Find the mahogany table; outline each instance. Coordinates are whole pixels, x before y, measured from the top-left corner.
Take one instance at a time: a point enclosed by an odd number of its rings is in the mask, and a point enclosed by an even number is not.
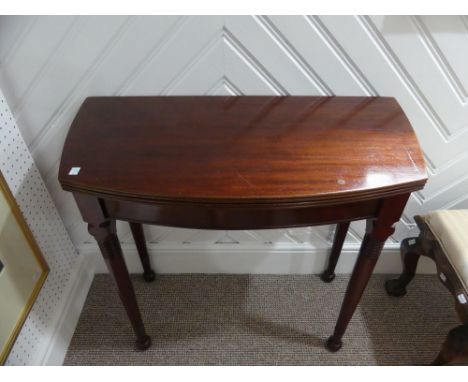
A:
[[[145,330],[116,232],[116,220],[128,221],[143,265],[145,281],[153,281],[155,274],[151,267],[141,224],[154,224],[177,227],[230,230],[283,228],[338,223],[329,267],[322,277],[330,281],[350,221],[367,219],[366,232],[346,293],[333,335],[327,340],[327,347],[334,352],[341,347],[343,335],[364,290],[386,240],[394,231],[393,224],[399,220],[411,192],[423,188],[427,178],[423,159],[417,139],[405,114],[393,98],[375,97],[242,97],[92,97],[85,100],[72,124],[63,149],[59,177],[63,189],[72,192],[90,233],[96,239],[110,272],[114,278],[122,301],[135,332],[137,349],[143,350],[150,346],[151,341]]]

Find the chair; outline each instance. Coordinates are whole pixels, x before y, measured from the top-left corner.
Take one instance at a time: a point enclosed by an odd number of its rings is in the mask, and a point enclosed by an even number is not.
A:
[[[385,288],[389,296],[402,296],[406,294],[406,287],[414,277],[418,261],[420,256],[426,256],[435,261],[439,280],[447,287],[454,297],[455,301],[455,307],[462,324],[450,330],[444,342],[438,355],[431,365],[444,365],[458,359],[468,357],[468,210],[441,210],[422,216],[415,216],[414,218],[420,230],[418,238],[408,238],[402,241],[400,249],[403,260],[403,271],[399,278],[386,281]]]
[[[468,357],[468,210],[441,210],[422,216],[415,216],[414,218],[420,230],[419,236],[405,239],[401,242],[400,250],[403,261],[403,272],[397,279],[389,280],[385,283],[385,289],[390,296],[400,297],[406,294],[406,288],[415,275],[417,264],[420,256],[426,256],[435,261],[439,278],[452,294],[455,300],[455,307],[462,324],[450,330],[444,342],[438,355],[430,365],[444,365],[461,358]],[[327,267],[321,276],[322,280],[330,283],[335,277],[334,271],[349,227],[349,222],[344,222],[337,225],[333,246]]]

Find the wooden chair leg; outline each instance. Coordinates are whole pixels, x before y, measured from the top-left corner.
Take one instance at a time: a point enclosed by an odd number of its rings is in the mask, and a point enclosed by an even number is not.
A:
[[[131,229],[132,235],[136,244],[139,256],[144,270],[143,277],[146,282],[151,282],[155,280],[156,275],[154,271],[152,270],[148,253],[142,225],[140,223],[136,223],[130,222],[129,224]]]
[[[461,325],[456,327],[449,331],[445,341],[442,345],[441,350],[431,365],[438,366],[446,365],[453,361],[457,359],[464,358],[468,357],[468,325]]]
[[[422,254],[422,250],[419,243],[419,238],[409,238],[403,240],[400,247],[400,250],[403,262],[403,272],[398,278],[386,281],[385,286],[388,295],[396,297],[402,296],[406,294],[406,287],[411,281],[414,278],[419,258]]]
[[[462,358],[468,358],[468,317],[466,304],[462,304],[455,298],[456,311],[463,324],[452,329],[448,334],[443,344],[442,344],[440,352],[431,364],[432,366],[439,366],[446,365],[455,360]]]
[[[349,228],[350,222],[343,222],[338,224],[335,233],[334,240],[327,268],[320,276],[323,281],[327,283],[333,281],[335,277],[335,273],[334,273],[338,260],[340,256],[344,241],[346,237],[347,232]]]
[[[460,303],[460,302],[455,295],[455,308],[458,316],[461,322],[468,327],[468,303],[463,303],[465,304]]]

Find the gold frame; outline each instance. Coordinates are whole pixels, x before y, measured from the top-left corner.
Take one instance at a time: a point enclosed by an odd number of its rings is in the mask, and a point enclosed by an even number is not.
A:
[[[3,175],[0,170],[0,192],[4,195],[9,206],[35,257],[38,262],[42,272],[36,283],[32,292],[19,318],[4,347],[0,349],[0,365],[3,365],[33,305],[46,279],[49,272],[49,268],[36,241],[19,208],[14,197],[9,188]]]

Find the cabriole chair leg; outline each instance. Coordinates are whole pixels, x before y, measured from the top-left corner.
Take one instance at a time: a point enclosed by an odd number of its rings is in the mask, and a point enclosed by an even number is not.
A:
[[[452,329],[448,334],[444,342],[438,355],[430,365],[439,366],[446,365],[455,360],[468,357],[468,325],[461,325]]]
[[[386,281],[385,286],[388,295],[395,297],[399,297],[406,294],[406,287],[415,276],[417,265],[422,252],[419,242],[420,238],[408,238],[403,240],[400,247],[400,251],[403,262],[403,272],[398,278]]]

